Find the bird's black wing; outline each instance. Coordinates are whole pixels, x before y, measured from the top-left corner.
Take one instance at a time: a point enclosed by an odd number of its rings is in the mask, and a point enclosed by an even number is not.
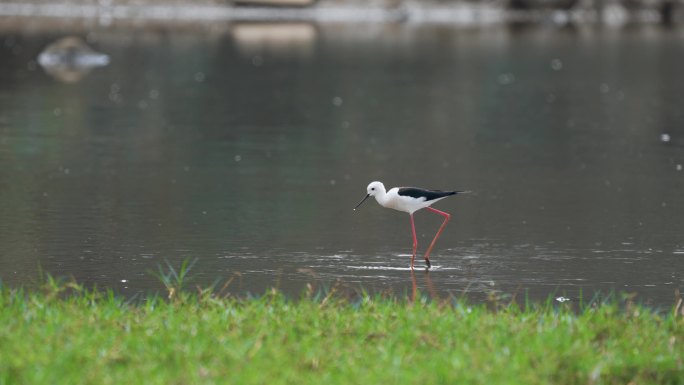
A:
[[[451,191],[429,190],[420,188],[410,187],[403,187],[398,189],[398,194],[401,196],[406,196],[418,199],[423,198],[427,201],[429,201],[460,193],[462,191]]]

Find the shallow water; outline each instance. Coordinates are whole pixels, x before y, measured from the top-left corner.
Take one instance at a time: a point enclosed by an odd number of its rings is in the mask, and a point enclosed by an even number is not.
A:
[[[641,301],[669,306],[684,282],[684,195],[684,93],[682,32],[652,27],[618,30],[598,28],[500,27],[463,30],[438,26],[384,25],[235,24],[222,29],[104,28],[82,35],[96,51],[109,56],[109,65],[93,69],[68,84],[35,63],[42,49],[68,32],[6,31],[0,38],[0,276],[10,286],[37,280],[39,268],[127,295],[161,289],[158,281],[149,272],[168,262],[177,267],[186,258],[198,259],[192,271],[198,284],[234,279],[228,288],[235,294],[260,293],[272,286],[297,295],[309,284],[315,287],[341,287],[404,294],[414,287],[438,297],[467,293],[477,300],[495,292],[540,298],[561,294],[574,300],[610,290],[634,292]],[[430,188],[473,190],[472,194],[448,198],[435,206],[454,215],[433,252],[434,270],[409,272],[411,239],[408,215],[379,207],[372,200],[352,212],[371,180]],[[425,251],[442,218],[423,210],[415,215],[421,251]]]

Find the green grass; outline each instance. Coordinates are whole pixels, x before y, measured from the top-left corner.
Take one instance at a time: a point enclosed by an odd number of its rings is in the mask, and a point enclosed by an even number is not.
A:
[[[73,283],[53,282],[32,290],[0,288],[0,384],[394,384],[684,384],[684,319],[674,311],[659,313],[631,304],[590,306],[577,312],[550,302],[521,308],[515,305],[469,305],[459,301],[444,303],[421,301],[414,303],[396,299],[363,296],[356,300],[311,295],[293,302],[274,292],[252,299],[221,298],[207,290],[198,294],[173,292],[173,299],[150,298],[129,303],[110,294],[85,289]]]

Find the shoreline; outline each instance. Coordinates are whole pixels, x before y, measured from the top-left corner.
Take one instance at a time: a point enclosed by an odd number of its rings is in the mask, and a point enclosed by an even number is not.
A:
[[[607,2],[602,7],[577,5],[571,8],[545,6],[512,8],[507,2],[499,1],[483,3],[460,1],[447,3],[438,1],[418,2],[408,0],[363,2],[355,1],[321,0],[307,6],[262,6],[206,0],[189,3],[180,1],[172,3],[150,0],[132,2],[124,0],[111,0],[96,2],[84,0],[53,2],[34,0],[27,2],[9,2],[0,4],[0,17],[3,21],[22,20],[95,20],[100,25],[106,26],[119,21],[126,21],[142,23],[149,22],[169,24],[180,23],[267,22],[374,23],[441,24],[455,26],[485,26],[512,23],[535,23],[561,25],[582,23],[615,26],[630,24],[680,24],[684,19],[684,4],[664,1],[638,7],[627,7],[618,2]]]

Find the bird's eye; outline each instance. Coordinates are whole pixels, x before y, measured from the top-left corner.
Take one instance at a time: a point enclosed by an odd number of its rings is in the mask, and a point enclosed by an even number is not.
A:
[[[376,190],[374,189],[376,188],[371,188],[372,191]]]

